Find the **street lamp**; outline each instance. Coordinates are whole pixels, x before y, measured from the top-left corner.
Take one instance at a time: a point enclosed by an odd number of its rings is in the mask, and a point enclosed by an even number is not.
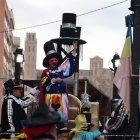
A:
[[[23,49],[21,49],[17,48],[14,53],[15,57],[15,72],[14,76],[15,74],[15,79],[16,81],[20,81],[20,70],[21,72],[20,64],[23,63],[24,60]]]
[[[109,68],[114,72],[114,76],[115,75],[117,68],[119,64],[120,56],[119,57],[118,53],[117,54],[116,52],[111,60],[113,68]],[[113,99],[119,98],[120,100],[120,96],[118,95],[118,91],[117,87],[113,84]]]
[[[112,71],[114,71],[114,75],[115,75],[117,67],[118,67],[119,63],[120,55],[119,57],[118,53],[115,53],[112,59],[111,60],[113,67]]]

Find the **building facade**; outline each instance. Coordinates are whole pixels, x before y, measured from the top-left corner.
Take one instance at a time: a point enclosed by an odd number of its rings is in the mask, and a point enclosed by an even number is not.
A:
[[[25,43],[24,58],[25,58],[24,65],[24,79],[27,80],[36,80],[37,78],[36,68],[37,52],[37,43],[36,34],[34,33],[27,33],[26,36]]]
[[[2,85],[4,81],[10,78],[13,78],[14,76],[14,54],[13,56],[14,49],[12,29],[13,30],[15,26],[15,23],[13,15],[13,11],[9,9],[7,4],[6,0],[0,0],[0,111],[1,113],[2,98],[3,94],[3,90]]]
[[[24,53],[24,57],[25,61],[24,62],[24,69],[23,71],[24,75],[23,73],[24,80],[37,80],[36,62],[37,58],[37,44],[36,33],[27,33],[26,35],[25,44]],[[29,93],[30,91],[30,87],[26,86],[24,86],[24,93],[25,95]]]
[[[93,70],[99,68],[103,68],[103,59],[98,56],[94,56],[96,57],[90,58],[90,70]]]
[[[80,70],[79,73],[79,79],[84,79],[84,78],[88,79],[91,84],[104,95],[108,98],[110,99],[112,98],[113,86],[113,78],[114,76],[111,70],[109,69],[103,68],[103,59],[98,56],[94,56],[96,57],[90,58],[90,70]]]

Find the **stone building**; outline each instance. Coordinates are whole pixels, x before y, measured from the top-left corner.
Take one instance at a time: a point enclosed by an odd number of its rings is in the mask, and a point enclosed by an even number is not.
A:
[[[103,59],[98,56],[94,56],[96,57],[90,58],[90,70],[93,70],[98,68],[99,70],[99,68],[103,69]]]
[[[91,84],[92,85],[104,95],[110,99],[112,98],[113,84],[113,76],[114,76],[111,70],[109,69],[103,68],[103,59],[97,56],[96,56],[92,58],[90,58],[90,70],[80,70],[79,73],[79,79],[84,79],[84,78],[88,79]]]
[[[111,98],[112,100],[113,86],[113,78],[114,76],[111,70],[109,69],[103,68],[103,59],[98,56],[94,56],[96,57],[90,58],[90,70],[80,70],[79,73],[79,79],[84,79],[88,81],[88,86],[87,91],[89,95],[90,93],[91,98],[90,100],[94,102],[98,102],[99,104],[99,116],[97,118],[99,119],[103,126],[104,127],[107,118],[110,114],[111,109],[110,100]],[[79,90],[83,91],[85,89],[81,89],[84,87],[84,82],[82,86],[82,84],[79,84]],[[96,118],[95,120],[97,120]]]
[[[13,36],[12,31],[15,27],[15,23],[13,13],[14,12],[10,9],[8,7],[6,0],[0,0],[0,111],[1,113],[1,109],[2,101],[3,91],[2,87],[3,81],[9,78],[13,78],[14,76],[14,54],[13,56],[14,49]]]
[[[36,72],[36,68],[37,52],[37,43],[36,34],[34,33],[28,33],[26,34],[25,45],[24,56],[25,60],[24,65],[24,79],[29,80],[36,80],[36,74],[37,76]]]
[[[37,56],[37,44],[36,33],[27,33],[26,36],[25,42],[24,57],[25,58],[24,65],[24,80],[36,80],[37,78],[36,64]],[[29,88],[27,87],[25,87],[24,91],[27,92],[29,91]]]

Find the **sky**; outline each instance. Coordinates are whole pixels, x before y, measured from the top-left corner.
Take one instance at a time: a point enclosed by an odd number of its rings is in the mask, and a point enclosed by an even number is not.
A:
[[[125,25],[125,16],[126,16],[132,13],[128,8],[130,7],[130,0],[89,0],[31,0],[7,0],[8,7],[13,10],[15,21],[15,29],[17,29],[37,25],[41,25],[47,23],[54,22],[52,21],[62,20],[62,13],[76,13],[77,17],[76,26],[81,26],[81,39],[85,40],[87,43],[83,45],[83,60],[79,62],[79,69],[89,70],[90,57],[91,58],[98,56],[104,59],[104,68],[108,68],[111,67],[110,61],[115,53],[116,51],[120,56],[122,51],[125,40],[127,28]],[[14,36],[17,36],[21,38],[21,48],[24,48],[24,43],[27,32],[31,32],[36,33],[37,43],[37,69],[43,69],[42,62],[45,56],[44,49],[43,51],[43,46],[45,42],[51,39],[58,38],[60,33],[60,25],[62,25],[62,21],[56,22],[51,24],[47,24],[43,26],[39,26],[34,28],[30,28],[22,30],[14,30],[13,32]],[[114,4],[122,1],[126,1],[125,2],[105,9],[94,12],[90,12]],[[89,13],[82,16],[77,16],[83,14],[89,12]]]

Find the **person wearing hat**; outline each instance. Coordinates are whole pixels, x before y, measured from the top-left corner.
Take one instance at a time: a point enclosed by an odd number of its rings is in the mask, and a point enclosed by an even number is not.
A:
[[[20,132],[22,128],[22,124],[23,122],[26,118],[26,114],[24,110],[24,108],[30,105],[35,99],[35,95],[38,94],[38,90],[34,88],[32,89],[30,94],[22,98],[21,99],[22,91],[22,87],[19,82],[18,82],[14,80],[10,79],[4,83],[6,97],[4,98],[2,106],[1,121],[1,131],[6,132]],[[8,138],[12,137],[12,135],[2,135],[3,138]]]
[[[52,41],[49,41],[44,44],[44,48],[46,56],[43,61],[43,66],[47,68],[45,69],[44,69],[41,76],[40,91],[40,103],[45,102],[50,109],[51,110],[57,110],[61,117],[61,122],[64,122],[62,123],[67,124],[68,118],[68,101],[67,90],[67,86],[64,80],[65,78],[69,77],[73,74],[75,70],[75,66],[74,61],[76,53],[77,47],[77,42],[74,41],[73,44],[73,50],[68,56],[62,64],[62,56],[58,54],[55,50],[54,45]]]
[[[24,129],[23,127],[22,132],[24,132],[27,136],[27,140],[40,140],[44,139],[46,140],[48,138],[50,140],[56,140],[57,138],[56,124],[59,122],[60,118],[59,114],[55,111],[50,111],[48,106],[45,103],[41,103],[43,104],[40,104],[36,111],[34,112],[32,116],[26,119],[24,123]]]

